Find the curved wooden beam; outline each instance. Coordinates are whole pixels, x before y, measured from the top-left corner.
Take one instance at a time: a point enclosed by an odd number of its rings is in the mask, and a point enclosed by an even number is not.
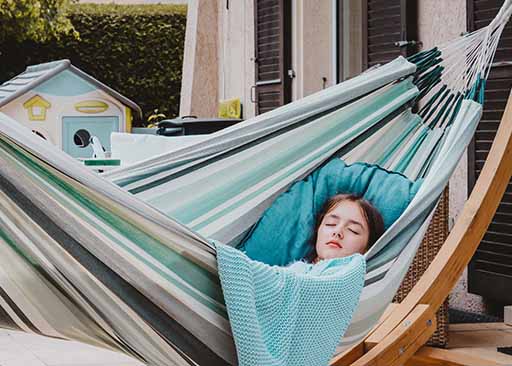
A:
[[[352,366],[401,366],[415,354],[417,350],[425,344],[434,332],[436,328],[436,319],[435,315],[436,309],[428,305],[418,304],[404,320],[404,321],[368,352],[352,364]]]
[[[455,285],[475,252],[489,225],[503,196],[512,174],[512,98],[510,95],[497,133],[486,162],[473,190],[447,239],[433,261],[409,294],[379,326],[359,345],[354,346],[352,350],[359,350],[363,346],[366,353],[353,363],[354,353],[346,353],[352,357],[351,363],[347,363],[343,355],[333,360],[330,365],[350,364],[359,366],[366,365],[378,365],[382,359],[397,359],[397,349],[391,348],[384,348],[378,345],[389,343],[390,338],[405,337],[409,335],[403,330],[399,331],[401,324],[409,318],[414,309],[423,304],[427,304],[434,309],[438,308]]]

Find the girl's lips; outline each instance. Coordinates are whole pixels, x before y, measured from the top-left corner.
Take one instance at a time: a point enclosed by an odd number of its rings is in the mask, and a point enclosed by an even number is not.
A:
[[[332,241],[330,241],[326,244],[329,246],[334,246],[341,249],[342,247],[342,245],[340,243]]]

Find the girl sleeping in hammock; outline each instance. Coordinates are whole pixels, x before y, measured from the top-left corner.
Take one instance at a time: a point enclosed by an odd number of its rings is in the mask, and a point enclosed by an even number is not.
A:
[[[311,255],[288,264],[266,264],[258,258],[253,258],[228,245],[217,245],[217,254],[220,279],[240,364],[252,364],[255,356],[265,361],[257,364],[268,364],[270,360],[283,365],[307,364],[326,365],[334,352],[338,343],[348,326],[363,289],[366,271],[365,260],[359,255],[347,257],[357,253],[364,253],[384,231],[383,219],[375,207],[359,196],[348,194],[337,194],[327,201],[318,217],[311,244]],[[309,233],[298,225],[290,225],[291,230],[300,230],[306,237]],[[271,221],[272,230],[280,235],[284,232]],[[307,227],[312,227],[309,215]],[[287,351],[275,353],[275,349]],[[307,240],[300,243],[308,245]]]
[[[360,196],[352,194],[338,194],[330,198],[325,204],[317,219],[317,224],[312,238],[310,242],[313,247],[310,254],[305,258],[307,262],[316,263],[321,260],[344,257],[357,253],[364,254],[377,240],[384,232],[384,224],[382,216],[376,208],[369,202]]]

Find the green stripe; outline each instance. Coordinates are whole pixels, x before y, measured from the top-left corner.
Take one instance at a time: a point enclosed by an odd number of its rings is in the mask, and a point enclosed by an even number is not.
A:
[[[85,166],[120,166],[122,160],[118,159],[95,159],[93,160],[82,160]]]

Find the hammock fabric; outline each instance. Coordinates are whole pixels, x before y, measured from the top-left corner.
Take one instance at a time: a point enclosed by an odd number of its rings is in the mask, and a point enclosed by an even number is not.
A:
[[[367,269],[364,288],[355,314],[340,344],[340,350],[362,339],[373,326],[392,299],[419,245],[438,198],[472,137],[481,114],[485,82],[501,31],[510,15],[511,8],[508,0],[498,16],[488,27],[406,60],[402,58],[333,87],[210,136],[207,140],[108,175],[117,186],[87,170],[72,159],[0,114],[0,244],[2,248],[0,271],[0,316],[4,327],[56,337],[73,339],[121,351],[152,365],[236,364],[236,352],[219,281],[214,246],[205,238],[212,238],[236,246],[275,198],[297,181],[307,176],[331,158],[340,157],[346,162],[367,161],[423,182],[410,204],[366,255]]]

